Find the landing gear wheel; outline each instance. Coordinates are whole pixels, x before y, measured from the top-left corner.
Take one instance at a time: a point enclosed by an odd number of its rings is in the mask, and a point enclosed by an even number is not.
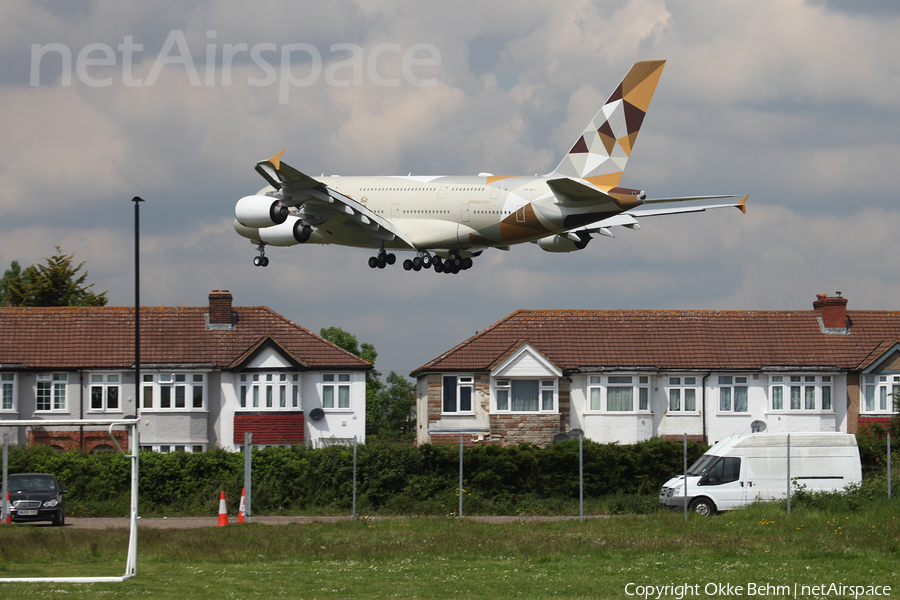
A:
[[[396,260],[396,256],[394,254],[390,253],[385,256],[386,262],[389,266],[395,264]]]
[[[404,270],[409,271],[413,269],[413,264],[412,260],[408,259],[407,259],[403,261],[402,265]]]
[[[370,257],[368,260],[368,264],[370,268],[377,268],[378,266],[379,261],[377,257]]]
[[[262,267],[266,267],[269,263],[269,259],[264,256],[257,256],[259,257],[254,257],[253,262],[255,266]]]
[[[431,268],[433,261],[431,256],[427,254],[426,254],[422,256],[422,264],[423,268],[427,268],[425,269]]]
[[[439,273],[443,272],[443,267],[442,263],[435,261],[433,265],[433,268],[436,273]]]
[[[467,270],[471,268],[473,266],[473,262],[471,258],[464,258],[462,262],[462,268],[463,270]]]
[[[382,269],[386,267],[388,263],[387,259],[383,254],[376,259],[377,267],[377,268]]]
[[[697,498],[692,501],[689,506],[689,510],[698,514],[699,515],[708,517],[716,514],[717,510],[716,506],[712,501],[704,497]]]

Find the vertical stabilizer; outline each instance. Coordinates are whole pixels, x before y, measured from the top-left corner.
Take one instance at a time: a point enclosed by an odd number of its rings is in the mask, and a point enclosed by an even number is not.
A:
[[[551,175],[586,179],[604,191],[617,186],[631,152],[664,66],[665,60],[636,62],[631,69],[588,126],[569,152]]]

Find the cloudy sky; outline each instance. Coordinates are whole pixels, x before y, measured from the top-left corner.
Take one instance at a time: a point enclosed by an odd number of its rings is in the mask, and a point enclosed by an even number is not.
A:
[[[266,305],[313,331],[336,325],[377,347],[379,371],[408,372],[517,309],[810,309],[816,294],[842,291],[852,309],[900,309],[898,172],[900,145],[900,4],[892,0],[625,1],[487,0],[428,3],[410,0],[258,1],[253,3],[6,0],[0,8],[0,267],[40,262],[58,246],[86,263],[98,291],[109,290],[110,305],[133,304],[133,195],[141,196],[142,303],[146,305],[205,305],[211,289],[229,289],[237,306]],[[270,267],[253,267],[254,247],[232,230],[234,202],[264,186],[253,165],[285,148],[284,161],[309,174],[539,174],[552,170],[633,63],[650,58],[668,61],[621,184],[656,195],[751,194],[746,217],[735,210],[644,219],[640,231],[617,229],[615,239],[597,238],[582,252],[552,255],[531,244],[484,253],[470,270],[457,276],[367,268],[368,250],[315,246],[269,249]],[[425,60],[403,68],[403,55]]]

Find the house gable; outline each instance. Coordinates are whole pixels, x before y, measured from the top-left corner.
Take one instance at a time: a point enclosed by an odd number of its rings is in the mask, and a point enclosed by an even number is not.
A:
[[[492,377],[562,377],[562,371],[528,342],[524,342],[515,350],[491,372]]]
[[[245,370],[263,369],[268,370],[286,369],[299,370],[307,370],[306,365],[286,350],[277,342],[270,337],[266,337],[255,345],[230,366],[232,371],[239,372]]]
[[[900,373],[900,341],[891,342],[884,342],[872,356],[873,358],[862,366],[861,373],[866,374],[877,372],[896,372]]]

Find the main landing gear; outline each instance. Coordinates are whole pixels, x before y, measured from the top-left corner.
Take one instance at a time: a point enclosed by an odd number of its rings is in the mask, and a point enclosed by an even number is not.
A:
[[[455,274],[472,267],[473,263],[472,258],[463,258],[456,252],[451,252],[447,259],[443,259],[438,256],[433,257],[427,253],[423,253],[411,259],[406,259],[403,263],[403,268],[406,270],[420,271],[423,267],[427,269],[432,267],[436,273],[450,273]]]
[[[260,256],[254,257],[253,262],[254,265],[260,267],[266,267],[269,263],[269,259],[265,255],[265,244],[261,242],[256,245]]]
[[[387,253],[382,247],[377,257],[370,257],[368,260],[368,264],[372,269],[377,268],[382,269],[389,265],[395,264],[396,260],[396,256],[391,253]]]

